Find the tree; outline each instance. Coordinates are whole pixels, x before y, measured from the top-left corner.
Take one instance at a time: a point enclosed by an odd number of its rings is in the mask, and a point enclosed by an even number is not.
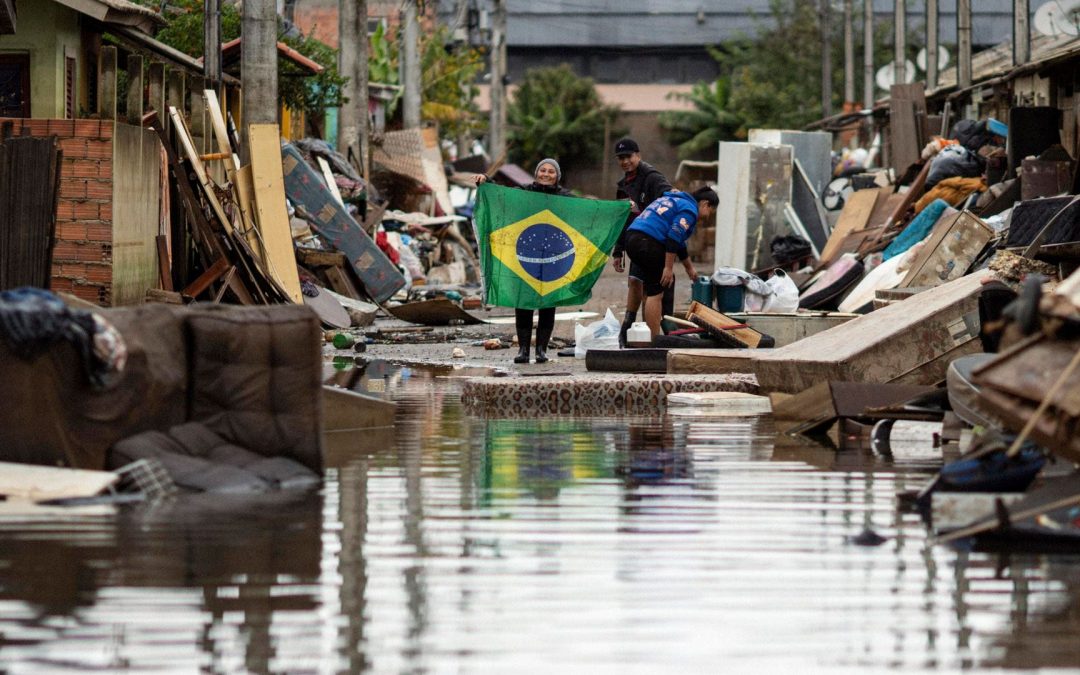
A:
[[[510,157],[518,163],[529,167],[545,157],[554,157],[567,168],[595,162],[603,150],[605,129],[614,119],[618,112],[617,108],[603,104],[591,79],[577,76],[567,64],[556,67],[531,69],[527,72],[507,111],[509,131]]]
[[[700,82],[694,85],[689,93],[674,92],[667,97],[688,102],[694,107],[690,110],[680,110],[661,113],[659,123],[670,141],[678,146],[679,156],[685,158],[714,153],[719,141],[746,137],[746,131],[743,119],[730,108],[730,78],[720,77],[711,84]]]
[[[279,101],[293,110],[302,111],[312,120],[321,119],[327,108],[342,105],[341,87],[347,79],[337,72],[337,51],[311,37],[303,36],[297,38],[284,36],[279,26],[279,39],[323,67],[323,71],[315,76],[308,76],[292,63],[279,66]],[[158,40],[195,58],[203,56],[204,12],[204,0],[169,0],[164,16],[168,23],[156,34]],[[231,3],[221,3],[221,40],[227,42],[240,36],[242,23],[239,11]],[[142,0],[142,4],[157,8],[157,0]]]

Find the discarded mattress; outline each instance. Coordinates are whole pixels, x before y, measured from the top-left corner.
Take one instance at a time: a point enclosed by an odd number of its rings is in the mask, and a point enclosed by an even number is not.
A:
[[[839,298],[863,277],[864,264],[851,254],[845,254],[839,259],[830,265],[824,274],[800,295],[799,307],[805,309],[823,308],[832,303],[838,304]]]
[[[980,271],[918,294],[917,298],[893,304],[787,346],[760,352],[752,362],[763,391],[797,393],[823,381],[835,380],[840,381],[919,384],[933,384],[944,379],[948,362],[960,356],[980,351],[977,297],[990,272]]]
[[[386,301],[405,285],[404,276],[332,195],[324,180],[304,160],[295,147],[286,143],[282,148],[284,179],[287,196],[295,204],[301,206],[313,219],[313,227],[335,248],[345,254],[363,284],[368,295],[378,302]]]

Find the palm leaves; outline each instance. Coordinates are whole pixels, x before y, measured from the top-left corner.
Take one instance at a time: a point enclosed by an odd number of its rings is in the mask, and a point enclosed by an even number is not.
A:
[[[680,157],[686,157],[713,150],[719,141],[745,136],[746,132],[742,118],[730,109],[730,81],[726,78],[720,78],[711,83],[700,82],[694,85],[690,92],[673,92],[667,98],[686,101],[692,105],[693,109],[665,112],[660,115],[659,122],[671,141],[677,145]]]

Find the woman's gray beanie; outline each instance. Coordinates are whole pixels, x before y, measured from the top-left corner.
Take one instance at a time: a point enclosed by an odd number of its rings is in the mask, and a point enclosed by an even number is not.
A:
[[[540,167],[545,163],[550,164],[554,167],[557,177],[556,183],[561,185],[561,178],[562,174],[560,165],[554,158],[546,158],[539,161],[534,170],[534,178],[535,178]]]

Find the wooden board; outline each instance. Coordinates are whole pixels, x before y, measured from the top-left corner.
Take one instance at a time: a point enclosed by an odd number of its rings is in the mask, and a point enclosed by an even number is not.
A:
[[[888,306],[784,347],[762,351],[754,360],[756,376],[763,391],[797,393],[824,381],[832,380],[858,382],[930,384],[943,380],[949,362],[952,358],[979,351],[977,297],[989,272],[981,271],[921,293],[916,300]]]
[[[283,168],[287,194],[293,202],[302,206],[314,219],[313,226],[328,244],[345,254],[369,296],[379,303],[387,300],[405,285],[405,277],[334,198],[319,175],[306,163],[295,147],[287,144],[279,150],[280,164]]]
[[[252,178],[258,227],[265,251],[265,260],[270,274],[284,289],[295,304],[303,302],[286,204],[282,168],[279,130],[277,124],[253,124],[248,126],[248,150],[251,158]]]
[[[213,183],[207,173],[184,120],[175,107],[169,107],[169,113],[175,134],[179,139],[184,153],[196,174],[198,180],[203,189],[204,195],[209,203],[214,214],[228,233],[232,234],[233,224],[226,214],[216,194]]]
[[[317,294],[313,296],[303,295],[304,304],[316,312],[324,325],[333,328],[347,328],[352,324],[349,314],[339,301],[329,294],[326,289],[320,288],[316,285]]]
[[[755,348],[761,343],[763,336],[760,332],[749,327],[733,328],[726,327],[741,325],[741,321],[732,318],[697,301],[693,301],[687,313],[687,319],[697,317],[703,320],[710,326],[729,334],[748,347]]]
[[[455,303],[445,298],[437,298],[432,300],[409,303],[393,307],[385,308],[396,318],[413,323],[428,326],[438,326],[449,325],[451,321],[461,321],[463,325],[478,324],[484,322],[468,313]]]
[[[218,151],[231,159],[227,165],[230,176],[241,168],[239,157],[235,153],[228,136],[227,127],[216,92],[211,89],[205,89],[204,94],[207,112],[210,118],[211,126]]]
[[[821,265],[826,266],[841,253],[840,246],[851,233],[862,230],[866,227],[883,188],[874,188],[857,191],[851,194],[845,203],[838,220],[829,237],[820,256]]]
[[[328,162],[322,157],[317,157],[317,161],[325,181],[329,190],[339,204],[343,207],[346,207]]]
[[[109,472],[62,468],[14,463],[0,462],[0,496],[41,501],[55,499],[96,496],[119,479],[117,474]]]
[[[963,275],[994,235],[993,231],[981,220],[969,212],[965,211],[941,220],[936,224],[930,236],[919,252],[906,275],[899,285],[900,288],[926,286],[931,286],[951,281]]]
[[[920,82],[910,84],[893,84],[890,89],[890,118],[889,122],[890,140],[890,163],[898,176],[904,173],[911,165],[921,161],[920,153],[927,141],[925,128],[927,113],[924,84]]]
[[[233,174],[234,190],[241,212],[244,223],[244,236],[256,260],[265,267],[265,254],[258,230],[255,226],[253,207],[254,198],[252,169],[250,165],[245,165]]]

